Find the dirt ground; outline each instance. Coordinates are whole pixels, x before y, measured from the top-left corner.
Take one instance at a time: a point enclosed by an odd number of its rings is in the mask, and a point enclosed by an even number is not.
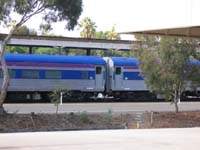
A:
[[[200,111],[192,111],[175,113],[173,112],[148,112],[140,113],[142,112],[127,114],[116,114],[110,111],[106,113],[96,114],[89,114],[86,112],[77,113],[59,114],[17,114],[8,114],[0,115],[0,133],[9,132],[21,132],[44,131],[56,131],[77,130],[81,130],[104,129],[116,129],[139,128],[171,128],[200,127]]]

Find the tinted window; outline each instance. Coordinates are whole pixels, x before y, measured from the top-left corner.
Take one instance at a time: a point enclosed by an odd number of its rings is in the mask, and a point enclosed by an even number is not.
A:
[[[9,76],[11,78],[15,78],[15,70],[11,69],[8,70]],[[3,78],[3,73],[1,69],[0,72],[0,78]]]
[[[0,73],[0,78],[3,78],[3,75],[1,67],[0,70],[1,68]]]
[[[116,74],[116,75],[120,75],[121,73],[121,67],[116,67],[116,72],[115,70]]]
[[[83,71],[82,74],[82,79],[88,79],[88,72],[87,71]]]
[[[102,72],[102,67],[96,67],[96,74],[101,74]]]
[[[10,69],[8,70],[10,78],[15,78],[16,76],[16,70],[12,69]]]
[[[57,70],[46,70],[45,73],[45,78],[48,79],[61,79],[62,75],[61,76],[61,71]]]
[[[39,79],[39,70],[23,70],[22,73],[22,78],[29,79]]]

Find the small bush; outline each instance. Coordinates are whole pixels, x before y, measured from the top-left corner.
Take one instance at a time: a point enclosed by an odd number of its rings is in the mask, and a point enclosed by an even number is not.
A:
[[[111,122],[112,120],[112,118],[113,112],[110,108],[107,113],[106,113],[104,117],[106,121]]]
[[[82,112],[80,114],[80,121],[83,123],[89,123],[90,121],[89,117],[86,111]]]

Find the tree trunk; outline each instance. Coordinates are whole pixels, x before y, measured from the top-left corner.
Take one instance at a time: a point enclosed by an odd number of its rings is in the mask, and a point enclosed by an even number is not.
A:
[[[31,13],[33,14],[29,14],[25,13],[22,17],[21,20],[11,29],[9,33],[6,37],[3,42],[0,42],[0,60],[2,68],[3,74],[3,80],[1,92],[0,99],[0,112],[2,108],[3,110],[3,105],[6,97],[9,83],[9,76],[7,67],[6,62],[4,56],[5,48],[7,44],[10,40],[11,39],[14,32],[28,20],[34,15],[39,13],[43,11],[44,10],[42,7],[38,9],[34,12]]]
[[[2,56],[1,62],[3,74],[3,81],[1,93],[0,98],[0,107],[3,106],[4,101],[6,97],[9,83],[9,77],[8,70],[6,64],[5,58],[3,57]]]
[[[12,35],[15,30],[14,28],[12,31],[11,29],[11,31],[2,43],[0,43],[1,44],[0,49],[0,59],[3,75],[3,80],[1,92],[0,99],[0,109],[4,110],[3,109],[3,105],[6,98],[8,88],[9,82],[9,76],[7,67],[5,57],[4,59],[4,54],[6,45],[9,41],[11,39]]]
[[[3,106],[0,106],[0,114],[5,114],[6,112]]]
[[[0,99],[0,114],[5,113],[5,111],[3,107],[4,102],[6,98],[8,88],[9,82],[9,77],[8,70],[6,64],[5,59],[6,58],[2,57],[1,62],[3,74],[3,80],[1,92]]]
[[[178,113],[179,112],[178,103],[178,102],[177,99],[175,103],[174,101],[175,105],[175,112]]]
[[[178,113],[179,111],[178,104],[180,97],[177,91],[175,89],[174,98],[175,112]]]

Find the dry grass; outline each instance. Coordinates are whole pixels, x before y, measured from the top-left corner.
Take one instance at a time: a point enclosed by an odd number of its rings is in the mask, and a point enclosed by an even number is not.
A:
[[[93,114],[89,114],[86,112],[79,113],[59,114],[58,115],[54,114],[12,114],[0,115],[0,132],[14,132],[37,131],[44,131],[67,130],[73,130],[106,129],[113,129],[136,128],[171,128],[194,127],[200,127],[200,111],[191,111],[187,112],[181,112],[177,114],[173,112],[153,112],[153,119],[151,125],[151,113],[146,112],[142,114],[140,119],[135,118],[135,114],[115,114],[108,112],[109,113]]]

